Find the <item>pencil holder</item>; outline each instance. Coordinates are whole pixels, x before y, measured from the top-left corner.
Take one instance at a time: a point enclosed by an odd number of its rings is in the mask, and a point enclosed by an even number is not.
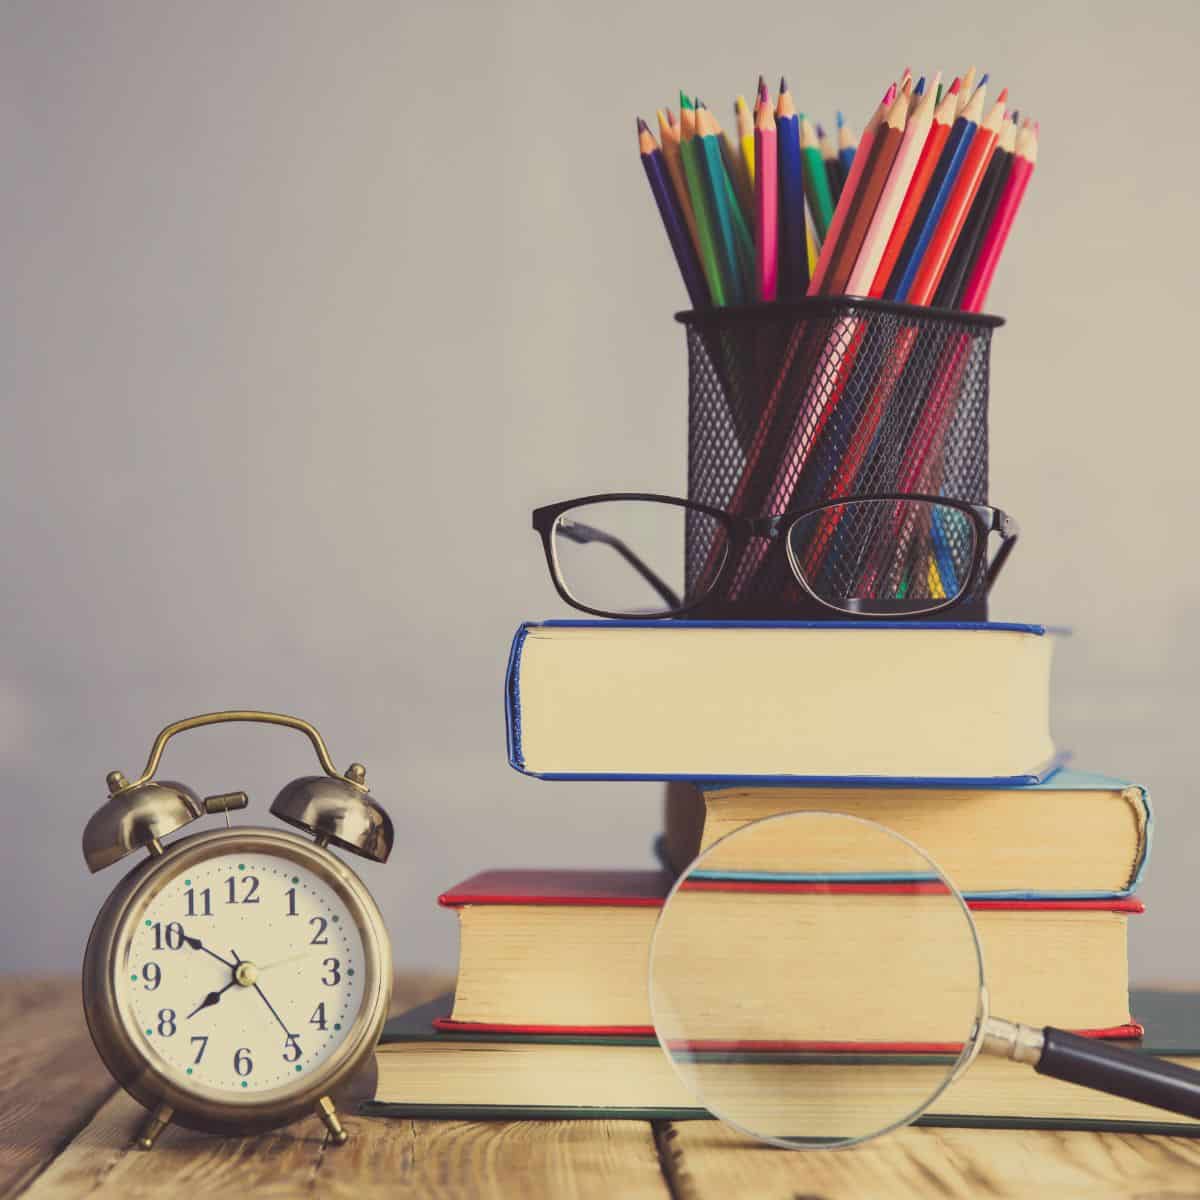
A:
[[[988,488],[988,389],[991,334],[1002,318],[862,299],[832,297],[793,302],[699,310],[676,315],[686,330],[689,362],[688,495],[695,501],[749,517],[790,512],[843,496],[921,493],[986,504]],[[836,615],[811,602],[778,545],[748,554],[746,561],[722,570],[717,591],[693,616],[759,619]],[[702,518],[690,521],[686,534],[686,584],[692,596],[714,568],[714,524]],[[978,572],[959,603],[941,614],[947,620],[986,618],[985,581]]]

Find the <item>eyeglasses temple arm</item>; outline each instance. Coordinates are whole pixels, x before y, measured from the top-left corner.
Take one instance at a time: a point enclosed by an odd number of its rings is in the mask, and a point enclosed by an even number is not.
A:
[[[614,550],[655,590],[668,606],[673,609],[682,608],[682,601],[662,578],[619,538],[587,524],[572,519],[560,518],[554,530],[577,544],[599,543],[608,546]]]
[[[986,581],[989,588],[993,585],[1003,566],[1016,544],[1019,537],[1019,528],[1015,519],[997,510],[992,530],[1000,533],[1002,540],[1001,545],[995,557],[987,568]]]

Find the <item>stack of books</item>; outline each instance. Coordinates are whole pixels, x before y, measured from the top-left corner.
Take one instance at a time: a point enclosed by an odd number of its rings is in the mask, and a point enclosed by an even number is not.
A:
[[[1134,894],[1147,857],[1152,822],[1148,797],[1140,786],[1060,766],[1049,730],[1052,635],[1041,627],[1010,624],[560,621],[523,626],[512,644],[507,683],[508,751],[515,768],[542,778],[667,780],[661,870],[489,870],[476,875],[439,897],[460,924],[460,964],[455,992],[392,1021],[379,1048],[376,1113],[464,1118],[605,1117],[680,1119],[708,1116],[677,1076],[653,1035],[646,974],[651,935],[671,884],[699,852],[750,821],[790,811],[837,811],[878,821],[923,847],[964,893],[983,945],[993,1012],[1029,1024],[1062,1027],[1184,1062],[1200,1058],[1200,1020],[1189,1021],[1184,997],[1128,990],[1127,925],[1143,908]],[[940,1097],[928,1118],[941,1124],[1200,1130],[1168,1114],[981,1058]],[[772,965],[772,985],[786,994],[789,974],[809,965],[782,961]],[[775,850],[782,875],[804,850],[787,844],[787,825]],[[864,997],[878,990],[868,953],[861,956]],[[870,1007],[863,1006],[861,1036],[870,1041]]]

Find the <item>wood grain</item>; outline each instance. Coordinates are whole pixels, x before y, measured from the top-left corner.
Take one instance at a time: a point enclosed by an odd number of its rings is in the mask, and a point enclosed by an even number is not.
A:
[[[679,1200],[722,1200],[741,1193],[759,1200],[899,1200],[982,1200],[989,1197],[1053,1197],[1057,1200],[1122,1200],[1132,1198],[1200,1197],[1200,1140],[1081,1132],[905,1129],[858,1148],[840,1151],[792,1152],[757,1144],[714,1122],[685,1122],[657,1128],[662,1163]]]
[[[78,981],[73,978],[26,979],[9,977],[0,979],[0,1194],[13,1194],[37,1174],[83,1126],[115,1086],[94,1051],[84,1021]]]

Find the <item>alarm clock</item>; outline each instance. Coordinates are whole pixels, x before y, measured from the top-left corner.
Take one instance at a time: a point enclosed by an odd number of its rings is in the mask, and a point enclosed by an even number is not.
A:
[[[365,768],[356,762],[339,775],[317,730],[301,718],[247,710],[202,714],[166,726],[157,736],[142,774],[131,782],[117,770],[107,776],[109,799],[88,821],[83,836],[83,856],[93,874],[140,850],[146,855],[119,883],[101,908],[87,944],[82,975],[85,1016],[96,1049],[115,1079],[150,1112],[135,1141],[147,1151],[169,1122],[208,1132],[244,1135],[277,1126],[316,1111],[335,1145],[348,1139],[330,1094],[370,1060],[388,1012],[392,975],[389,943],[379,910],[361,880],[331,850],[332,846],[382,864],[394,842],[391,820],[366,789]],[[154,779],[165,745],[178,732],[225,722],[253,722],[290,727],[308,736],[324,773],[288,782],[271,804],[272,814],[304,835],[275,828],[230,827],[228,814],[249,804],[244,791],[203,798],[182,783]],[[227,827],[164,840],[209,813],[224,813]]]

